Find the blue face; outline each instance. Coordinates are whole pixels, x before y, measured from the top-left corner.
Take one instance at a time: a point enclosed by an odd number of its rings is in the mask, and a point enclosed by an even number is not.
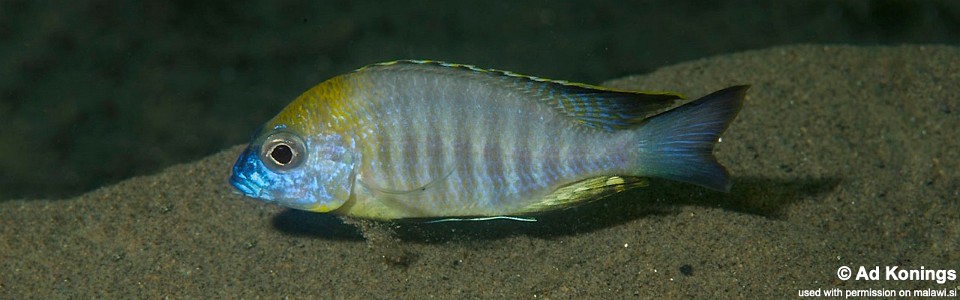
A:
[[[241,193],[249,197],[297,209],[324,212],[336,209],[348,199],[353,183],[353,166],[352,153],[343,145],[338,136],[319,137],[316,141],[306,140],[280,127],[257,138],[241,153],[233,168],[229,182]]]

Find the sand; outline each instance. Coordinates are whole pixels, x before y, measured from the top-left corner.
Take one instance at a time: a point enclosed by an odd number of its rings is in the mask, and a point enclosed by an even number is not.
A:
[[[501,221],[458,223],[372,223],[281,209],[235,195],[226,182],[238,146],[196,162],[171,167],[156,175],[133,178],[74,198],[58,200],[16,200],[0,202],[0,298],[256,298],[593,298],[682,297],[705,298],[795,298],[801,289],[942,289],[957,291],[960,281],[908,280],[840,280],[836,274],[840,266],[916,269],[960,270],[960,177],[957,173],[960,119],[960,48],[940,46],[859,47],[810,45],[782,47],[703,59],[660,69],[655,72],[608,82],[619,88],[677,90],[693,98],[730,85],[752,84],[744,109],[723,138],[716,155],[733,173],[734,189],[727,195],[683,184],[662,181],[592,205],[543,216],[535,223]]]

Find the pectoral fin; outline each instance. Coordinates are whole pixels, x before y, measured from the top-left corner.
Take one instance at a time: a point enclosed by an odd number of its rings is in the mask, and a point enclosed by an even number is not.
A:
[[[367,192],[383,204],[390,207],[395,210],[407,212],[411,215],[420,215],[427,216],[426,212],[422,210],[424,200],[430,198],[430,195],[444,195],[447,189],[446,179],[453,173],[454,169],[451,169],[442,175],[435,178],[421,186],[410,189],[400,190],[380,187],[360,180],[361,186],[367,190]]]

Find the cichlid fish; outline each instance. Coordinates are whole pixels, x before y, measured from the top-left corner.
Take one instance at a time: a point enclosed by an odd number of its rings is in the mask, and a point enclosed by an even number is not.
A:
[[[730,87],[669,110],[682,96],[671,93],[641,93],[520,75],[511,72],[481,69],[472,66],[429,61],[397,61],[372,65],[328,80],[306,91],[261,128],[234,164],[229,182],[244,195],[296,209],[383,220],[410,218],[511,218],[577,205],[644,184],[642,177],[657,177],[690,183],[721,191],[729,191],[728,172],[713,158],[713,147],[740,109],[747,86]]]

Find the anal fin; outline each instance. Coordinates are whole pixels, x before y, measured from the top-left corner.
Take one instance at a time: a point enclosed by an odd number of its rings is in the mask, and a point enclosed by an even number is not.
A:
[[[646,179],[639,177],[613,176],[600,176],[586,179],[563,186],[558,188],[535,203],[522,209],[521,213],[534,213],[570,207],[583,204],[594,201],[637,187],[646,186],[648,183]]]

